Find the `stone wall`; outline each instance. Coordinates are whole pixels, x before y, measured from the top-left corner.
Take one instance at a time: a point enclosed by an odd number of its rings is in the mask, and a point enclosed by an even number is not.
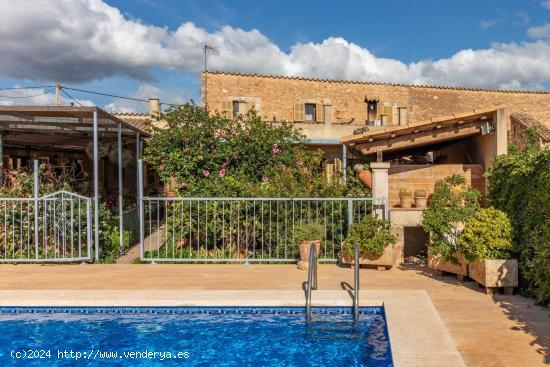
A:
[[[407,121],[416,121],[475,109],[499,106],[508,107],[511,111],[526,112],[547,126],[550,126],[550,93],[488,90],[478,90],[462,88],[433,87],[356,82],[329,81],[271,76],[242,75],[227,73],[208,72],[202,76],[202,98],[204,102],[206,77],[208,105],[213,112],[222,112],[224,102],[235,100],[248,101],[248,106],[254,106],[264,121],[294,121],[294,111],[296,103],[314,103],[320,106],[330,106],[325,111],[330,114],[327,123],[334,124],[361,126],[365,125],[367,113],[367,100],[378,100],[393,107],[392,125],[398,123],[399,108],[407,107]]]
[[[403,187],[407,187],[413,191],[418,190],[426,190],[428,197],[434,192],[435,183],[439,180],[451,175],[459,174],[465,176],[467,183],[484,193],[485,191],[485,180],[483,176],[484,169],[482,165],[443,164],[433,165],[407,165],[391,164],[389,171],[388,183],[389,208],[399,207],[399,190]]]

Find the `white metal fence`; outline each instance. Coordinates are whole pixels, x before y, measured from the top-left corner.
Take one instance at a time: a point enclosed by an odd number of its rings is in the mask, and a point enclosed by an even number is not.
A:
[[[92,199],[81,195],[62,190],[39,197],[39,170],[38,161],[34,160],[34,171],[33,198],[8,197],[0,198],[0,263],[68,262],[91,261],[95,254],[96,261],[98,254],[98,243],[92,239]],[[94,242],[95,248],[91,249]]]
[[[51,194],[35,198],[0,198],[0,262],[18,263],[23,262],[71,262],[92,260],[91,211],[91,199],[80,195],[64,191],[59,191]]]
[[[320,223],[324,230],[324,237],[318,257],[320,261],[333,262],[338,260],[350,224],[375,211],[383,218],[386,214],[386,200],[367,198],[228,198],[144,197],[140,183],[140,226],[141,260],[151,262],[294,262],[300,255],[294,236],[294,228],[303,223]],[[147,231],[150,235],[144,238]]]

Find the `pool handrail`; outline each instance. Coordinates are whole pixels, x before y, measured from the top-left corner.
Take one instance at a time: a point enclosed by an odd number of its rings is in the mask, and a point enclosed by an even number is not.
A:
[[[308,279],[306,291],[306,320],[308,324],[311,322],[311,297],[312,289],[317,289],[317,258],[315,242],[312,241],[310,247],[309,261],[308,268]]]

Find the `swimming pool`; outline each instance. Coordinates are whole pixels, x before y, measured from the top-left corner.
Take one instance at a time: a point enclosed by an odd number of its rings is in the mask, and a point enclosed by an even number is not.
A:
[[[313,326],[306,326],[304,307],[51,307],[0,307],[0,366],[9,366],[188,366],[357,366],[386,367],[393,366],[385,316],[383,307],[360,307],[360,324],[353,326],[351,307],[313,307]]]

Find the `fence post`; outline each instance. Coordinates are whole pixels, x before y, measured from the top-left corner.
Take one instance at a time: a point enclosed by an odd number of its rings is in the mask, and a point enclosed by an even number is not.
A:
[[[34,181],[33,185],[34,211],[34,227],[35,255],[35,259],[38,260],[39,258],[39,228],[38,221],[39,217],[38,212],[39,204],[38,206],[39,194],[39,161],[34,159],[33,165],[33,169]]]
[[[138,204],[137,208],[139,212],[139,216],[140,238],[140,259],[144,259],[144,209],[142,204],[143,192],[143,163],[140,158],[138,161]]]
[[[348,227],[352,225],[353,221],[353,201],[352,199],[348,199]]]

